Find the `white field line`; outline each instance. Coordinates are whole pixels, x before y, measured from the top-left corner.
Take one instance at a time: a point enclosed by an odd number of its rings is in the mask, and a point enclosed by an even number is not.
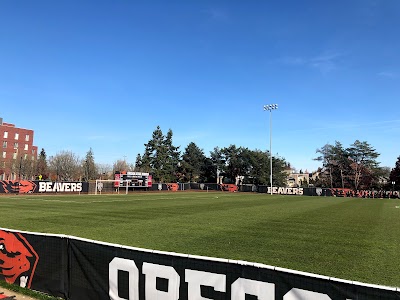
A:
[[[69,200],[49,199],[33,197],[31,198],[23,197],[19,197],[13,198],[15,197],[9,199],[17,200],[36,201],[48,202],[71,203],[83,204],[98,203],[105,203],[124,202],[145,201],[166,200],[175,200],[178,198],[172,197],[159,197],[150,199],[144,198],[129,198],[125,199],[105,200],[97,200],[87,201],[83,198],[82,201],[78,200]],[[198,195],[194,196],[192,195],[188,198],[193,199],[206,199],[210,197],[204,197],[204,195]],[[97,196],[101,196],[105,197],[110,195],[99,195]]]

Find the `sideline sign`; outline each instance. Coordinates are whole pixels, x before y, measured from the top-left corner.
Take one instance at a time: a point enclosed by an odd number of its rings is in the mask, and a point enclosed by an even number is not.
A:
[[[156,251],[106,243],[69,236],[24,232],[0,228],[0,279],[55,296],[71,300],[154,300],[202,300],[207,299],[230,300],[327,300],[331,299],[344,300],[400,299],[400,289],[359,283],[255,263]]]

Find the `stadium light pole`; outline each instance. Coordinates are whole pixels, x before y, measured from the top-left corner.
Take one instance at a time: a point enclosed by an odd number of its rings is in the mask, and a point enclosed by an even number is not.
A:
[[[273,177],[272,164],[272,110],[278,109],[278,104],[271,104],[267,105],[264,105],[263,107],[264,111],[267,111],[267,109],[270,113],[270,193],[272,196],[273,192],[272,190],[273,186],[272,181]]]

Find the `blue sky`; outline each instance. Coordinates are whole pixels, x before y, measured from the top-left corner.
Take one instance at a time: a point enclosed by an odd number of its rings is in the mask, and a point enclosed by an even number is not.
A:
[[[280,108],[272,113],[272,152],[286,159],[294,168],[311,171],[321,165],[314,160],[317,148],[339,140],[346,148],[356,140],[367,141],[380,153],[381,166],[393,167],[400,152],[400,38],[400,0],[281,1],[87,1],[83,0],[33,1],[1,0],[0,8],[0,118],[21,127],[35,130],[35,144],[50,156],[67,149],[83,158],[91,147],[97,162],[110,164],[124,158],[133,163],[137,154],[141,152],[158,124],[165,133],[172,128],[174,145],[180,145],[182,150],[193,140],[207,155],[215,146],[224,147],[233,144],[254,149],[269,149],[269,112],[263,111],[263,105],[277,102]]]

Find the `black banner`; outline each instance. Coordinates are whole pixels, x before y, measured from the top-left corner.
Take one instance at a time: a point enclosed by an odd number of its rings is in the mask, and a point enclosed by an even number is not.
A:
[[[41,235],[33,233],[22,233],[14,231],[2,229],[0,227],[0,279],[13,284],[43,292],[54,296],[66,298],[66,291],[68,287],[68,239],[58,236]]]
[[[377,286],[357,285],[351,282],[269,266],[228,260],[158,252],[89,243],[87,241],[71,240],[72,254],[71,299],[140,299],[177,299],[181,300],[200,299],[277,299],[281,300],[300,299],[399,299],[400,295],[396,289],[386,289]],[[245,298],[252,295],[254,298]]]
[[[72,300],[91,299],[95,300],[110,299],[116,300],[163,299],[189,300],[194,299],[224,299],[243,300],[254,299],[265,300],[336,299],[340,300],[355,299],[400,299],[400,289],[358,283],[254,263],[203,257],[141,249],[71,237],[23,233],[0,229],[0,278],[9,282],[18,284],[56,296]]]
[[[0,193],[17,193],[21,194],[34,193],[88,193],[89,183],[87,182],[61,182],[41,181],[19,180],[0,180]]]

